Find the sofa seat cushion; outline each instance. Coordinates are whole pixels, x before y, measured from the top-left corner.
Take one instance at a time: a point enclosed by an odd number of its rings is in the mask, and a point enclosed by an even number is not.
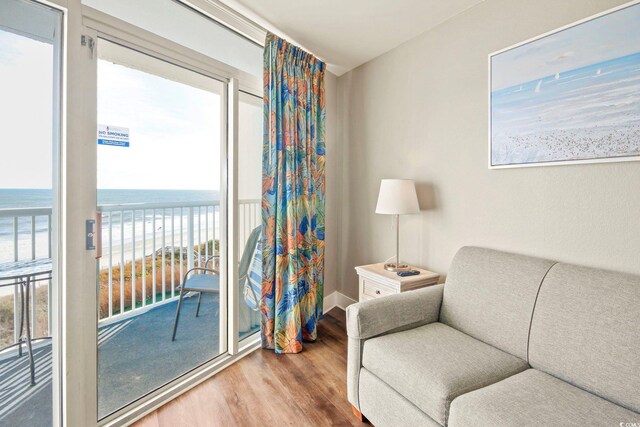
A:
[[[533,368],[492,385],[457,397],[451,405],[448,427],[472,426],[476,427],[489,426],[533,426],[607,426],[630,425],[640,422],[640,415]]]
[[[446,425],[450,403],[457,396],[494,383],[527,369],[529,365],[524,361],[441,323],[432,323],[427,325],[366,340],[363,347],[362,365],[368,370],[440,424]]]
[[[372,374],[365,368],[361,368],[360,375],[360,387],[361,411],[374,426],[399,427],[438,427],[441,425],[432,419],[426,414],[394,390],[387,384]]]

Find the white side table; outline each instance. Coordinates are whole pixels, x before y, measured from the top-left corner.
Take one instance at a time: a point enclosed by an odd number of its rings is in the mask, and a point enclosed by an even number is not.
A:
[[[417,289],[437,284],[439,279],[439,274],[415,267],[411,268],[420,271],[420,274],[411,276],[401,277],[396,273],[385,270],[383,263],[354,267],[359,277],[359,301],[363,301],[387,295],[395,294]]]

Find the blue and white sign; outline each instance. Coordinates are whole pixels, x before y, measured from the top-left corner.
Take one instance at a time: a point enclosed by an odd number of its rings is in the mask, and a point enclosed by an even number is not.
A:
[[[106,145],[122,147],[130,147],[130,139],[129,128],[111,126],[99,124],[98,126],[97,135],[98,145]]]

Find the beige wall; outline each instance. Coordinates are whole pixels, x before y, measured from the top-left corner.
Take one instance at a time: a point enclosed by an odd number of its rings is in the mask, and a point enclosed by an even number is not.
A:
[[[325,172],[326,186],[325,241],[325,266],[324,295],[327,296],[338,289],[338,248],[338,239],[339,231],[338,220],[340,188],[340,170],[337,165],[338,161],[338,112],[337,77],[328,71],[325,75],[326,115],[326,168]]]
[[[391,219],[374,213],[379,181],[383,178],[411,178],[417,181],[424,212],[401,218],[401,253],[406,261],[445,274],[455,253],[462,245],[477,245],[560,260],[636,273],[640,273],[640,162],[615,163],[492,170],[487,169],[487,54],[623,3],[617,0],[488,0],[451,20],[339,78],[339,142],[336,161],[341,173],[341,188],[338,224],[338,267],[339,291],[357,299],[357,282],[353,266],[382,261],[394,254],[394,234]]]

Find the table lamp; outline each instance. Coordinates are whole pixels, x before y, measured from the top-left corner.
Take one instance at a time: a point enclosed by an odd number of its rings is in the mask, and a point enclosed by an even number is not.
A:
[[[409,270],[409,266],[400,262],[399,253],[399,216],[405,214],[410,214],[419,213],[419,206],[414,181],[407,179],[383,179],[381,182],[375,213],[380,214],[386,214],[395,215],[396,225],[396,254],[395,263],[387,263],[383,266],[386,270],[395,272]]]

